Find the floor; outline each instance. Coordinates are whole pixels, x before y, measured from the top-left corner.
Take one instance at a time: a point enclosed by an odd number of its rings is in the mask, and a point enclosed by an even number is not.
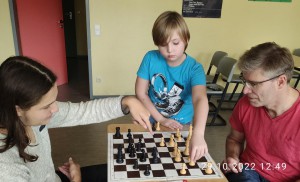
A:
[[[71,156],[82,166],[94,165],[95,164],[107,163],[107,133],[106,129],[108,124],[115,123],[132,123],[130,115],[102,123],[83,126],[51,129],[49,131],[52,147],[52,155],[55,167],[62,165]],[[88,79],[86,71],[80,69],[85,67],[79,64],[88,65],[83,60],[76,62],[72,62],[77,60],[71,60],[72,63],[68,65],[68,69],[72,67],[73,71],[69,78],[69,84],[62,85],[58,87],[59,90],[58,101],[66,101],[77,102],[89,100]],[[206,126],[205,137],[208,147],[209,152],[213,158],[217,163],[222,161],[224,159],[225,151],[225,140],[230,128],[228,124],[225,126]],[[227,121],[232,111],[233,110],[222,110],[221,114]],[[228,105],[232,106],[232,102]]]

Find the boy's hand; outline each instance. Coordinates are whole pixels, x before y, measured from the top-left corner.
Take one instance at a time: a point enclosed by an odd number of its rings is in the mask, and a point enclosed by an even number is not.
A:
[[[173,130],[180,129],[180,131],[183,127],[183,125],[182,125],[178,122],[175,120],[168,118],[164,118],[164,119],[159,121],[160,123],[160,124]]]
[[[199,134],[198,136],[196,132],[194,132],[194,134],[192,136],[190,146],[190,160],[195,162],[196,161],[206,154],[208,152],[208,148],[206,142],[204,138],[205,137]]]

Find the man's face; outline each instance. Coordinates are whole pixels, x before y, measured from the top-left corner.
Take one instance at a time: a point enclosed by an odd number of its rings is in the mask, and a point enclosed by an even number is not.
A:
[[[243,77],[247,83],[246,84],[243,90],[243,92],[248,98],[251,105],[255,107],[260,107],[264,106],[267,107],[271,105],[273,105],[274,100],[274,96],[276,96],[276,81],[279,76],[268,77],[267,74],[263,74],[263,70],[259,69],[256,70],[251,72],[249,72],[243,73]]]

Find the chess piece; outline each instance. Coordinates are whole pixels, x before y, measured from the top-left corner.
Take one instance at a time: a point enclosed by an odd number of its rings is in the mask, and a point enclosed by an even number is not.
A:
[[[141,149],[142,152],[140,158],[140,162],[146,162],[146,157],[145,150],[143,149]]]
[[[177,128],[176,135],[177,139],[180,135],[180,133],[179,128]]]
[[[131,129],[128,129],[128,132],[127,137],[130,138],[131,137],[132,139]]]
[[[186,147],[183,153],[185,156],[189,156],[189,142],[187,142],[186,145]]]
[[[164,137],[161,137],[160,147],[161,145],[161,147],[165,146],[165,144]]]
[[[141,150],[141,143],[139,142],[137,143],[136,144],[136,151],[140,152]]]
[[[195,166],[195,162],[190,159],[190,157],[188,158],[189,162],[190,167],[191,166]]]
[[[115,138],[120,139],[121,138],[120,127],[116,127],[116,132],[114,136]]]
[[[119,164],[124,162],[123,157],[122,151],[122,147],[120,144],[118,147],[118,150],[116,162],[119,163]]]
[[[187,167],[185,163],[182,163],[182,169],[180,170],[180,174],[185,175],[186,173],[186,167]]]
[[[169,146],[174,147],[174,136],[175,135],[171,134],[169,144]]]
[[[160,122],[156,122],[156,131],[160,131]]]
[[[173,150],[173,155],[176,156],[177,152],[178,145],[177,142],[175,142]]]
[[[154,152],[153,155],[152,161],[155,165],[156,164],[158,163],[158,159],[157,152]]]
[[[133,166],[133,169],[139,169],[138,162],[138,160],[136,159]]]
[[[130,151],[129,157],[134,158],[135,156],[135,149],[132,147]]]
[[[152,155],[153,157],[156,152],[157,154],[157,148],[155,147],[153,147],[152,151]]]
[[[213,170],[212,172],[212,163],[211,162],[207,162],[207,166],[205,170],[205,173],[208,174],[212,174]]]
[[[192,136],[192,131],[193,129],[192,124],[190,124],[188,137],[187,136],[187,140],[190,140]]]
[[[180,142],[182,138],[180,133],[177,138],[177,141]]]
[[[150,168],[148,164],[146,167],[146,169],[144,173],[145,176],[149,176],[150,174],[150,169],[148,168]]]
[[[175,160],[176,162],[180,162],[181,160],[181,154],[179,149],[177,149],[177,154],[176,152]]]

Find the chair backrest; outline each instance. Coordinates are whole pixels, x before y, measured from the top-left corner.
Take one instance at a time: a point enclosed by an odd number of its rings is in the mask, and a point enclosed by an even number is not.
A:
[[[212,66],[218,67],[218,66],[220,62],[223,57],[229,55],[225,52],[221,51],[216,51],[213,56],[211,60],[209,68],[207,72],[207,75],[209,75],[211,70]]]
[[[235,68],[237,61],[236,59],[226,56],[222,58],[218,66],[217,71],[220,74],[226,77],[227,78],[227,82],[231,82],[233,74],[234,74]]]
[[[295,49],[293,52],[293,55],[298,56],[300,57],[300,48],[297,48],[299,49]]]

